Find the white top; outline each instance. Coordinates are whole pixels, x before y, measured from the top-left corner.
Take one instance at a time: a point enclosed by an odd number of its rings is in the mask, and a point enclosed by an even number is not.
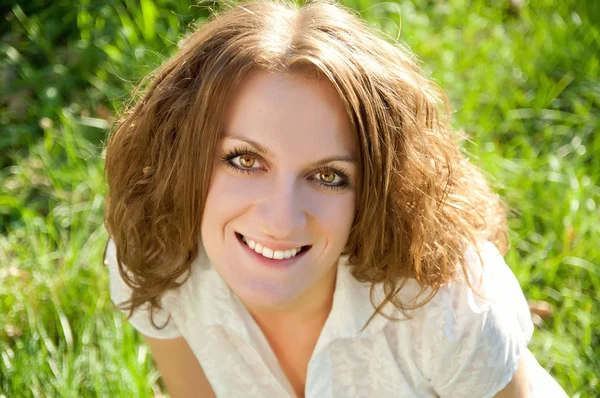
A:
[[[369,299],[369,284],[359,282],[350,274],[346,256],[340,259],[332,309],[321,333],[309,363],[305,388],[306,398],[349,397],[407,398],[412,397],[492,397],[507,385],[524,355],[528,357],[532,397],[566,397],[565,393],[545,370],[541,368],[527,348],[533,329],[528,306],[516,279],[493,244],[486,242],[482,251],[485,267],[480,291],[488,300],[478,297],[463,281],[456,281],[442,287],[431,302],[412,312],[412,319],[408,320],[389,303],[384,312],[404,321],[390,321],[378,314],[364,331],[359,331],[374,310]],[[162,299],[163,311],[155,311],[154,320],[157,325],[162,325],[170,313],[171,319],[167,328],[157,330],[149,323],[146,305],[135,312],[130,322],[142,334],[156,338],[172,338],[183,336],[196,356],[217,397],[295,397],[294,392],[262,332],[237,296],[214,269],[200,244],[200,254],[193,263],[191,276],[179,289],[165,293]],[[123,282],[118,271],[114,244],[111,239],[107,250],[105,262],[109,268],[111,300],[117,305],[128,299],[131,291]],[[408,304],[418,290],[416,283],[408,283],[399,293]],[[480,259],[470,250],[465,259],[475,270]],[[381,286],[377,286],[377,299],[383,298]]]

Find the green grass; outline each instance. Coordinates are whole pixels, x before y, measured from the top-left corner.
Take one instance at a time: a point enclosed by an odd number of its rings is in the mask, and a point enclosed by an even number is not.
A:
[[[137,2],[112,0],[101,3],[82,1],[76,6],[60,0],[45,8],[33,1],[26,7],[13,7],[0,31],[0,75],[5,83],[0,91],[0,314],[0,397],[49,396],[152,396],[159,390],[158,375],[144,343],[109,302],[106,270],[100,261],[106,236],[102,223],[104,184],[101,147],[108,123],[104,120],[119,109],[133,83],[175,50],[175,45],[192,20],[206,16],[206,10],[174,1]],[[372,26],[391,38],[407,42],[423,61],[423,68],[446,90],[453,107],[453,125],[471,139],[463,145],[467,154],[489,174],[510,207],[511,248],[506,257],[529,299],[548,300],[556,309],[553,317],[537,328],[530,347],[540,363],[557,379],[571,397],[588,397],[600,395],[600,193],[600,27],[600,5],[594,1],[526,1],[518,11],[508,8],[509,1],[424,1],[373,4],[357,0],[346,3],[359,10]]]

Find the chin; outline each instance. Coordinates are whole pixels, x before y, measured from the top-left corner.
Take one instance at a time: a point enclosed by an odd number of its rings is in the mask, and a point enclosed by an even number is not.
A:
[[[257,279],[249,279],[242,281],[237,281],[235,288],[231,288],[247,307],[252,306],[253,308],[274,309],[284,307],[292,302],[303,293],[301,292],[291,292],[289,286],[284,286],[275,283]]]

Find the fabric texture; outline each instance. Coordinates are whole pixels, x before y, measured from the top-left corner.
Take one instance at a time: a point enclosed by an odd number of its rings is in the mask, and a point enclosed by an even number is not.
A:
[[[428,304],[409,313],[410,320],[389,303],[384,309],[385,313],[401,320],[393,322],[378,314],[366,329],[360,330],[374,311],[369,296],[370,285],[358,281],[353,277],[346,257],[340,257],[332,308],[309,362],[305,390],[306,398],[343,397],[427,397],[492,397],[509,383],[522,358],[526,357],[531,380],[531,397],[567,397],[561,388],[537,362],[526,347],[534,331],[528,306],[516,278],[494,245],[488,242],[480,247],[484,268],[480,267],[479,257],[474,250],[467,251],[465,259],[472,271],[469,278],[480,294],[475,295],[463,278],[442,287]],[[161,300],[164,310],[154,312],[155,323],[161,326],[170,314],[171,320],[166,328],[158,330],[149,323],[147,306],[136,310],[129,322],[142,334],[156,338],[184,337],[200,363],[217,397],[295,397],[294,392],[261,330],[235,294],[212,266],[200,244],[200,254],[192,265],[192,276],[178,289],[165,293]],[[117,267],[114,242],[109,241],[105,261],[109,269],[111,299],[117,305],[128,299],[131,291],[123,281]],[[419,289],[415,281],[409,281],[400,293],[403,302],[412,303]],[[376,286],[375,298],[381,302],[383,295],[382,286]]]

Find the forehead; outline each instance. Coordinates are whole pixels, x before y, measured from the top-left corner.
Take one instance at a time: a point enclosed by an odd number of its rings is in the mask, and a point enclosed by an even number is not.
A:
[[[303,149],[314,151],[333,147],[355,154],[355,142],[347,113],[343,103],[333,85],[325,79],[290,73],[271,73],[264,71],[253,71],[246,75],[238,87],[234,91],[226,109],[223,131],[225,135],[233,135],[244,136],[259,140],[267,146],[274,146],[273,150],[294,147],[298,153]]]

